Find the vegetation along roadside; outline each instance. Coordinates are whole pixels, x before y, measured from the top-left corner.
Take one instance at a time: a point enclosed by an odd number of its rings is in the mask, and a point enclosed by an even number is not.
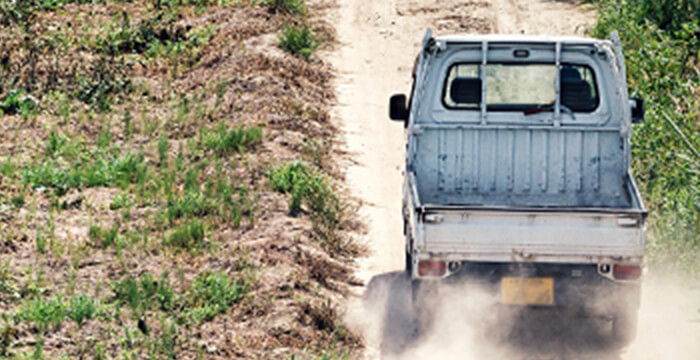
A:
[[[325,1],[281,0],[36,0],[20,1],[0,0],[0,202],[0,358],[74,358],[349,359],[362,345],[344,325],[336,307],[353,280],[349,263],[362,250],[351,241],[353,211],[335,189],[339,176],[331,159],[336,132],[327,111],[333,99],[330,70],[314,53],[333,42],[333,31],[319,16],[330,6]]]
[[[695,0],[647,0],[641,1],[591,0],[599,8],[600,20],[592,32],[593,36],[607,38],[611,31],[618,31],[622,39],[631,94],[643,97],[646,101],[647,115],[645,122],[637,127],[633,137],[633,160],[632,169],[640,183],[650,212],[649,226],[648,255],[652,267],[676,271],[697,277],[700,273],[700,3]]]

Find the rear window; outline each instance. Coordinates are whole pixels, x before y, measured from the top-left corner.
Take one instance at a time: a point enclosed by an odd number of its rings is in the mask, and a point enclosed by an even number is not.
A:
[[[486,102],[488,110],[496,110],[515,111],[539,108],[553,105],[555,100],[556,65],[552,64],[502,64],[494,63],[486,65]],[[449,68],[443,92],[443,102],[446,107],[457,109],[479,109],[482,95],[481,64],[455,64]],[[561,104],[576,112],[590,112],[596,109],[599,103],[597,87],[592,70],[588,66],[567,64],[562,66],[560,83],[561,95]]]

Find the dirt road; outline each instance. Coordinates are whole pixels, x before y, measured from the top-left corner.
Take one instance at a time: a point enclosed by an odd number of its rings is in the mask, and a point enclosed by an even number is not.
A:
[[[358,276],[367,282],[378,276],[394,277],[404,266],[404,246],[400,213],[403,157],[403,129],[401,124],[389,121],[387,106],[389,95],[410,90],[411,67],[425,29],[430,26],[437,34],[456,33],[511,33],[583,35],[595,20],[595,12],[575,4],[575,1],[521,0],[465,1],[443,0],[438,1],[400,0],[377,1],[369,0],[339,0],[334,22],[341,45],[331,59],[337,73],[338,104],[335,109],[335,117],[345,132],[346,147],[351,159],[347,169],[347,183],[352,193],[362,201],[361,215],[369,227],[365,240],[372,254],[361,260]],[[376,358],[379,339],[376,321],[365,314],[353,318],[351,305],[351,320],[364,331],[368,350],[367,358]],[[620,359],[626,356],[616,352],[604,358]],[[427,350],[414,358],[428,358],[431,350]],[[635,359],[644,354],[644,350],[631,351]],[[601,358],[599,353],[592,358]]]

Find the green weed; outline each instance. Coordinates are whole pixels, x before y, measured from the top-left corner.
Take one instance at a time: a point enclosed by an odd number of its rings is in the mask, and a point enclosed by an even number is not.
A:
[[[279,46],[284,50],[294,55],[299,56],[308,61],[312,59],[313,54],[321,44],[321,42],[306,25],[301,25],[299,26],[286,26],[279,37]]]
[[[24,283],[19,290],[19,293],[22,298],[32,298],[37,297],[43,295],[46,291],[46,284],[43,276],[44,274],[43,269],[39,269],[34,272],[34,276],[29,278],[29,280]],[[26,276],[30,276],[32,273],[32,269],[30,266],[26,271]]]
[[[50,299],[40,298],[28,301],[23,305],[21,307],[18,315],[21,320],[33,323],[40,331],[44,331],[50,328],[59,328],[67,313],[67,308],[60,297]]]
[[[320,175],[314,174],[310,171],[306,164],[297,161],[280,166],[268,173],[268,178],[274,191],[291,194],[291,199],[289,209],[291,213],[296,213],[300,211],[302,207],[302,202],[306,201],[312,211],[321,211],[324,203],[320,199],[316,199],[316,193],[328,193],[330,189],[324,178]]]
[[[44,234],[39,229],[36,233],[35,238],[36,249],[38,253],[43,254],[45,254],[47,249],[48,240]]]
[[[202,9],[206,7],[219,5],[220,6],[225,6],[225,5],[238,3],[238,0],[150,0],[155,2],[157,7],[161,7],[176,8],[182,6],[195,6],[199,9]]]
[[[160,18],[156,17],[133,24],[128,12],[123,12],[118,16],[113,18],[111,24],[107,25],[110,29],[106,31],[95,41],[99,52],[110,56],[114,56],[131,53],[136,54],[144,53],[148,50],[151,43],[172,40],[182,40],[183,36],[179,33],[169,34],[165,29],[172,23],[172,19],[168,19],[162,23]],[[160,33],[161,29],[165,31],[161,36]]]
[[[96,143],[99,149],[107,149],[112,142],[112,135],[110,130],[109,127],[105,127],[105,129],[99,133],[97,139]]]
[[[175,359],[177,354],[176,350],[177,342],[177,330],[175,322],[171,319],[162,318],[160,326],[161,330],[161,334],[158,342],[156,345],[156,352],[160,353],[164,355],[169,359]]]
[[[168,153],[168,135],[166,134],[162,134],[158,142],[159,165],[161,167],[167,167]]]
[[[139,279],[127,274],[120,280],[112,284],[112,290],[115,295],[115,300],[122,304],[126,304],[132,311],[135,318],[144,312],[153,308],[153,304],[157,304],[159,309],[166,311],[172,310],[175,306],[176,298],[173,288],[168,277],[168,273],[164,271],[157,281],[149,272],[142,273]]]
[[[43,335],[39,334],[37,338],[37,340],[34,346],[34,351],[31,356],[32,360],[41,360],[45,359],[43,350],[45,341]]]
[[[119,234],[119,229],[118,225],[115,225],[110,228],[105,230],[100,227],[92,224],[89,228],[89,235],[91,242],[94,247],[105,249],[115,246],[118,242]]]
[[[111,210],[116,210],[124,208],[128,208],[131,204],[131,201],[129,196],[124,194],[118,194],[120,195],[115,195],[114,199],[112,201],[109,206]]]
[[[158,302],[161,310],[166,311],[172,310],[175,304],[175,294],[172,286],[169,279],[167,271],[164,271],[161,275],[156,288],[156,293],[155,295]]]
[[[202,217],[207,215],[216,213],[217,207],[214,199],[208,197],[197,190],[187,191],[183,197],[174,197],[168,200],[167,205],[167,212],[168,218],[171,222],[179,218]]]
[[[143,154],[128,153],[123,155],[119,155],[103,150],[85,151],[79,156],[86,162],[76,162],[69,166],[58,159],[45,158],[41,163],[28,165],[23,171],[22,176],[24,184],[34,187],[42,187],[53,188],[59,196],[65,194],[70,188],[78,188],[102,186],[117,186],[125,188],[130,184],[138,183],[146,175],[147,167],[145,163]]]
[[[140,283],[143,296],[142,295],[143,300],[144,308],[151,308],[152,300],[155,298],[157,290],[157,282],[155,278],[151,274],[146,272],[141,275],[140,279]]]
[[[276,13],[282,13],[289,14],[295,16],[302,16],[307,14],[307,9],[305,4],[303,0],[264,0],[262,5],[268,6],[270,10]]]
[[[132,115],[130,110],[128,110],[124,112],[122,119],[122,120],[124,132],[124,137],[127,139],[131,138],[134,132],[134,127],[132,123]]]
[[[96,315],[97,311],[97,307],[96,303],[94,299],[84,294],[83,294],[72,297],[69,302],[67,313],[67,317],[72,320],[75,321],[78,327],[82,327],[85,321],[91,319]]]
[[[303,162],[293,162],[275,168],[266,175],[274,191],[291,194],[289,206],[290,213],[295,214],[302,210],[302,205],[306,206],[311,217],[314,231],[321,243],[330,250],[337,252],[347,251],[346,247],[350,245],[337,233],[341,226],[341,220],[343,212],[343,207],[325,177],[312,171]]]
[[[18,168],[12,161],[10,157],[7,157],[0,165],[0,174],[8,178],[13,178]]]
[[[293,215],[301,210],[302,201],[309,196],[310,192],[313,190],[310,185],[310,175],[307,166],[301,162],[294,162],[279,167],[275,169],[267,175],[273,189],[278,192],[291,194],[291,200],[289,206],[289,210]]]
[[[14,285],[14,281],[15,282],[10,269],[10,262],[8,258],[6,261],[0,263],[0,293],[6,293],[11,294],[17,291]]]
[[[258,127],[247,128],[242,126],[231,129],[227,128],[224,124],[220,124],[215,131],[205,132],[203,136],[203,143],[204,147],[213,151],[217,154],[221,156],[229,155],[233,153],[241,153],[253,149],[262,142],[262,129]]]
[[[148,47],[145,53],[148,57],[155,58],[164,58],[168,59],[173,67],[173,75],[177,74],[179,69],[179,65],[183,64],[189,67],[195,64],[200,58],[201,49],[210,41],[214,34],[215,30],[213,26],[209,25],[204,27],[199,27],[192,29],[186,33],[183,31],[176,32],[171,39],[164,40],[154,39],[148,43]]]
[[[29,95],[25,95],[23,90],[10,90],[8,94],[0,102],[0,114],[12,115],[17,114],[21,114],[25,116],[35,113],[39,106],[38,100],[32,96]]]
[[[204,247],[205,227],[203,222],[198,219],[193,219],[175,228],[164,240],[165,245],[178,249],[182,249],[188,251],[193,251],[198,250]]]
[[[249,286],[242,280],[236,279],[232,279],[230,275],[224,272],[220,272],[212,273],[206,272],[199,275],[194,280],[188,295],[192,309],[190,315],[196,323],[212,320],[218,314],[224,312],[232,305],[240,301],[248,290]]]
[[[25,195],[23,192],[16,195],[13,195],[11,199],[11,203],[14,207],[18,209],[23,207],[25,203]]]
[[[112,290],[115,294],[115,297],[120,303],[128,305],[135,314],[140,313],[142,302],[144,296],[141,291],[138,281],[131,276],[127,274],[123,279],[113,284],[112,285]]]
[[[47,155],[53,158],[62,155],[65,149],[69,142],[65,136],[61,135],[55,131],[52,131],[49,135],[47,139],[46,150]]]

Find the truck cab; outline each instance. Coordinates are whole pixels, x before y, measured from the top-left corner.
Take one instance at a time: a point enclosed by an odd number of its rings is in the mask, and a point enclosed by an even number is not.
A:
[[[414,295],[427,283],[451,284],[468,279],[487,284],[500,305],[508,307],[565,309],[608,318],[613,322],[611,338],[626,344],[634,337],[645,246],[646,210],[630,170],[630,137],[633,123],[643,121],[644,101],[629,98],[621,49],[615,33],[611,40],[569,37],[482,35],[433,36],[428,29],[415,65],[411,93],[394,95],[390,100],[390,118],[404,123],[406,138],[406,158],[402,208],[406,243],[406,270],[414,282]]]

